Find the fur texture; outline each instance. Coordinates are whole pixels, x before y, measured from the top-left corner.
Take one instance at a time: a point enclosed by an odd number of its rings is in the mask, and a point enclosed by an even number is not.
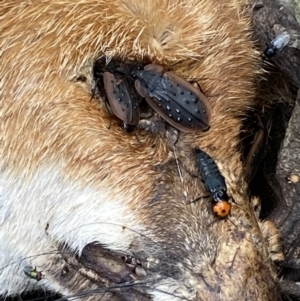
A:
[[[247,196],[238,146],[241,118],[254,103],[254,79],[262,72],[257,63],[257,54],[249,37],[249,20],[243,12],[244,1],[238,0],[62,0],[22,0],[6,0],[0,2],[0,81],[1,97],[0,240],[0,294],[12,295],[36,288],[50,289],[66,295],[94,289],[97,285],[78,272],[66,282],[60,276],[65,263],[58,249],[59,244],[67,244],[74,253],[81,254],[87,244],[98,243],[110,250],[132,255],[159,263],[144,281],[148,286],[147,293],[155,300],[275,300],[277,294],[275,277],[269,257],[268,245],[262,234]],[[102,55],[162,64],[188,80],[197,80],[210,101],[213,109],[211,128],[208,132],[197,134],[179,134],[179,139],[175,146],[168,142],[168,128],[155,134],[144,130],[137,130],[137,136],[125,133],[117,120],[110,116],[102,102],[91,100],[93,62]],[[201,181],[190,176],[197,171],[191,149],[196,146],[202,148],[214,158],[226,178],[229,193],[235,200],[230,220],[220,221],[213,217],[209,201],[205,199],[191,204],[192,199],[207,194]],[[29,264],[43,272],[44,279],[39,282],[26,277],[22,269]],[[88,298],[93,299],[99,296],[91,294]]]

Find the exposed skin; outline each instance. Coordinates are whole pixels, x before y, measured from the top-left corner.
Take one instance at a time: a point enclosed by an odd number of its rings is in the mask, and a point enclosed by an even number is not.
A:
[[[90,271],[80,270],[65,259],[58,249],[61,244],[68,245],[71,252],[81,254],[89,243],[97,243],[109,250],[131,255],[149,264],[142,265],[148,272],[142,281],[148,285],[145,291],[154,300],[274,300],[278,297],[277,284],[268,249],[277,250],[277,240],[264,237],[271,232],[260,226],[247,195],[238,145],[241,126],[241,115],[245,115],[246,108],[254,105],[254,79],[262,72],[257,63],[258,56],[249,37],[249,19],[242,14],[243,0],[191,0],[187,1],[163,0],[64,0],[0,1],[0,89],[1,93],[0,174],[0,294],[12,295],[36,288],[48,289],[69,295],[98,288],[98,284],[88,276]],[[167,67],[186,80],[197,80],[212,105],[211,128],[208,132],[194,134],[180,133],[175,147],[168,139],[169,130],[154,135],[144,130],[137,130],[137,136],[125,133],[118,120],[109,114],[103,102],[91,99],[93,61],[104,54],[129,59],[146,60]],[[226,180],[229,195],[235,200],[229,219],[219,220],[213,215],[210,199],[191,201],[207,193],[201,179],[191,176],[198,174],[192,148],[197,146],[207,152],[213,157]],[[28,278],[23,271],[25,266],[33,266],[44,275],[41,281]],[[99,295],[91,293],[85,297],[90,300],[99,299]],[[101,300],[121,300],[108,295]]]

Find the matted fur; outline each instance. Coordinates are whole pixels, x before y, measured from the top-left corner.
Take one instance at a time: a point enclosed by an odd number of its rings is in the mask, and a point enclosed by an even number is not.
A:
[[[167,262],[177,273],[166,274],[157,269],[157,276],[144,280],[149,286],[148,293],[156,300],[274,300],[277,291],[267,246],[247,197],[238,147],[241,118],[249,107],[254,105],[254,79],[262,72],[257,63],[257,54],[249,37],[249,20],[243,13],[244,1],[236,0],[37,0],[28,1],[6,0],[0,2],[1,160],[0,187],[0,294],[11,295],[38,287],[53,290],[66,295],[98,287],[79,273],[66,284],[59,276],[64,264],[56,246],[66,244],[79,255],[87,244],[97,242],[112,250],[136,255],[143,251],[144,256]],[[111,117],[103,104],[91,99],[93,62],[102,55],[127,59],[145,60],[164,65],[188,80],[197,80],[211,102],[213,113],[210,131],[196,135],[180,133],[179,140],[173,148],[164,133],[155,135],[139,130],[137,136],[126,134],[114,117],[109,128]],[[202,183],[189,175],[197,172],[191,146],[199,146],[213,156],[227,179],[229,193],[237,201],[233,206],[231,220],[218,221],[213,217],[209,202],[205,199],[190,205],[191,200],[206,193]],[[42,271],[45,278],[39,282],[27,278],[22,271],[25,265],[31,265]],[[99,298],[91,294],[90,299]]]

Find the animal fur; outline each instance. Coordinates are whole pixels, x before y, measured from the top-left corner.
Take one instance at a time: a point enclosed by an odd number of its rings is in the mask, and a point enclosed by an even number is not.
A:
[[[147,293],[154,300],[273,300],[277,299],[276,279],[269,257],[268,244],[262,234],[246,193],[247,186],[243,179],[239,145],[241,118],[254,103],[255,79],[261,72],[258,62],[258,55],[250,38],[249,20],[244,11],[244,1],[240,0],[76,0],[6,0],[0,2],[0,89],[1,93],[0,246],[0,295],[15,295],[27,290],[40,288],[59,292],[66,296],[99,287],[85,273],[75,272],[69,277],[61,279],[66,263],[58,247],[65,244],[74,254],[81,254],[87,245],[93,243],[100,244],[109,250],[159,263],[142,281],[148,285]],[[134,134],[126,134],[116,118],[112,118],[101,101],[91,99],[93,62],[102,55],[161,64],[188,80],[197,80],[210,101],[213,109],[211,128],[208,132],[196,134],[179,133],[179,139],[175,146],[168,141],[168,128],[155,134],[141,129]],[[197,173],[191,150],[196,146],[202,148],[214,158],[226,178],[229,194],[235,199],[230,220],[218,221],[213,217],[209,200],[205,199],[191,203],[197,197],[207,194],[201,180],[190,176]],[[22,269],[29,264],[43,273],[44,279],[38,282],[25,276]],[[92,300],[99,296],[90,294],[87,298]]]

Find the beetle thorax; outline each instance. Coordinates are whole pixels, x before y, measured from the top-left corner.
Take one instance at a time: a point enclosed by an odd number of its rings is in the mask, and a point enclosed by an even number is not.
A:
[[[214,201],[218,202],[221,201],[228,201],[229,198],[225,190],[217,190],[217,191],[213,193],[213,197]]]
[[[137,76],[141,83],[147,90],[148,94],[155,90],[156,86],[158,85],[161,80],[162,77],[161,74],[151,71],[147,70],[143,70],[145,71],[138,72]]]

